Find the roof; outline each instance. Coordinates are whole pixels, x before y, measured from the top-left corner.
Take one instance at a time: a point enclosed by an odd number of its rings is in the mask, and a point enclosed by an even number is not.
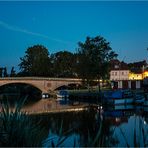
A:
[[[130,63],[128,63],[128,66],[132,68],[132,67],[136,68],[135,67],[139,68],[143,68],[142,67],[147,65],[146,60],[144,60],[142,61]]]
[[[124,61],[120,62],[120,61],[116,59],[117,60],[114,60],[110,61],[110,70],[129,70],[127,63],[123,62]]]
[[[133,73],[137,74],[141,74],[143,72],[142,69],[136,68],[132,68],[130,71]]]

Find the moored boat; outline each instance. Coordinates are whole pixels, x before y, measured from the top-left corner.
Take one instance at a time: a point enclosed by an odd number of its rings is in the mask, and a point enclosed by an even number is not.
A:
[[[57,99],[60,100],[66,98],[70,97],[69,96],[69,95],[68,91],[64,90],[60,90],[57,94]]]
[[[147,98],[144,102],[143,107],[144,105],[144,111],[147,112],[148,112],[148,100]]]
[[[117,91],[113,91],[112,94],[111,92],[109,96],[105,96],[107,97],[106,101],[108,101],[108,104],[115,105],[126,105],[133,104],[134,100],[134,97],[132,92],[128,90],[115,90]]]
[[[134,104],[137,104],[135,105],[139,104],[143,104],[145,100],[145,97],[143,92],[136,92],[134,95]]]

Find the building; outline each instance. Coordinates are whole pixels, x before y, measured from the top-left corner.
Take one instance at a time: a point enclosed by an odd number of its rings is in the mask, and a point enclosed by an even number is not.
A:
[[[127,88],[128,88],[129,72],[130,72],[128,68],[128,65],[126,63],[122,62],[121,62],[118,60],[113,60],[112,62],[111,60],[110,68],[111,66],[110,73],[110,77],[112,88],[116,89],[120,88],[118,89]]]
[[[129,80],[142,80],[143,79],[143,75],[142,72],[140,73],[129,72]]]
[[[146,67],[145,61],[133,63],[134,64],[130,63],[130,65],[123,62],[121,62],[118,60],[113,60],[112,62],[111,60],[110,78],[111,84],[113,89],[138,89],[142,88],[143,84],[143,79],[146,77],[148,77],[148,71],[146,71],[144,67]]]

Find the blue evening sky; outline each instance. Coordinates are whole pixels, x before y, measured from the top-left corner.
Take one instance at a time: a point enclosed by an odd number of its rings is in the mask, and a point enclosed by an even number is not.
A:
[[[20,57],[23,57],[27,48],[37,44],[41,44],[48,48],[49,53],[54,53],[61,50],[67,50],[72,52],[76,52],[77,44],[79,41],[84,42],[87,36],[94,37],[98,35],[103,36],[106,40],[110,42],[112,49],[119,54],[119,59],[128,62],[140,61],[141,60],[148,59],[148,51],[145,50],[148,46],[148,1],[139,2],[135,2],[123,1],[124,2],[116,1],[112,2],[110,1],[106,2],[100,1],[96,2],[86,1],[88,2],[80,1],[71,2],[69,1],[61,2],[43,1],[45,2],[37,1],[27,1],[23,2],[19,1],[10,1],[4,2],[0,1],[0,66],[6,66],[9,70],[13,65],[17,70],[17,66],[20,62]]]

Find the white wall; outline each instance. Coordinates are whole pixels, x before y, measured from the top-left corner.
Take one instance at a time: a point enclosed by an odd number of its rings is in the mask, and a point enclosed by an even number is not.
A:
[[[128,88],[131,88],[131,81],[128,81]]]
[[[129,70],[111,70],[110,73],[110,80],[129,80]]]
[[[136,81],[136,88],[139,89],[140,87],[140,81]]]
[[[123,85],[122,87],[122,81],[118,81],[118,88],[121,89],[122,89]]]

